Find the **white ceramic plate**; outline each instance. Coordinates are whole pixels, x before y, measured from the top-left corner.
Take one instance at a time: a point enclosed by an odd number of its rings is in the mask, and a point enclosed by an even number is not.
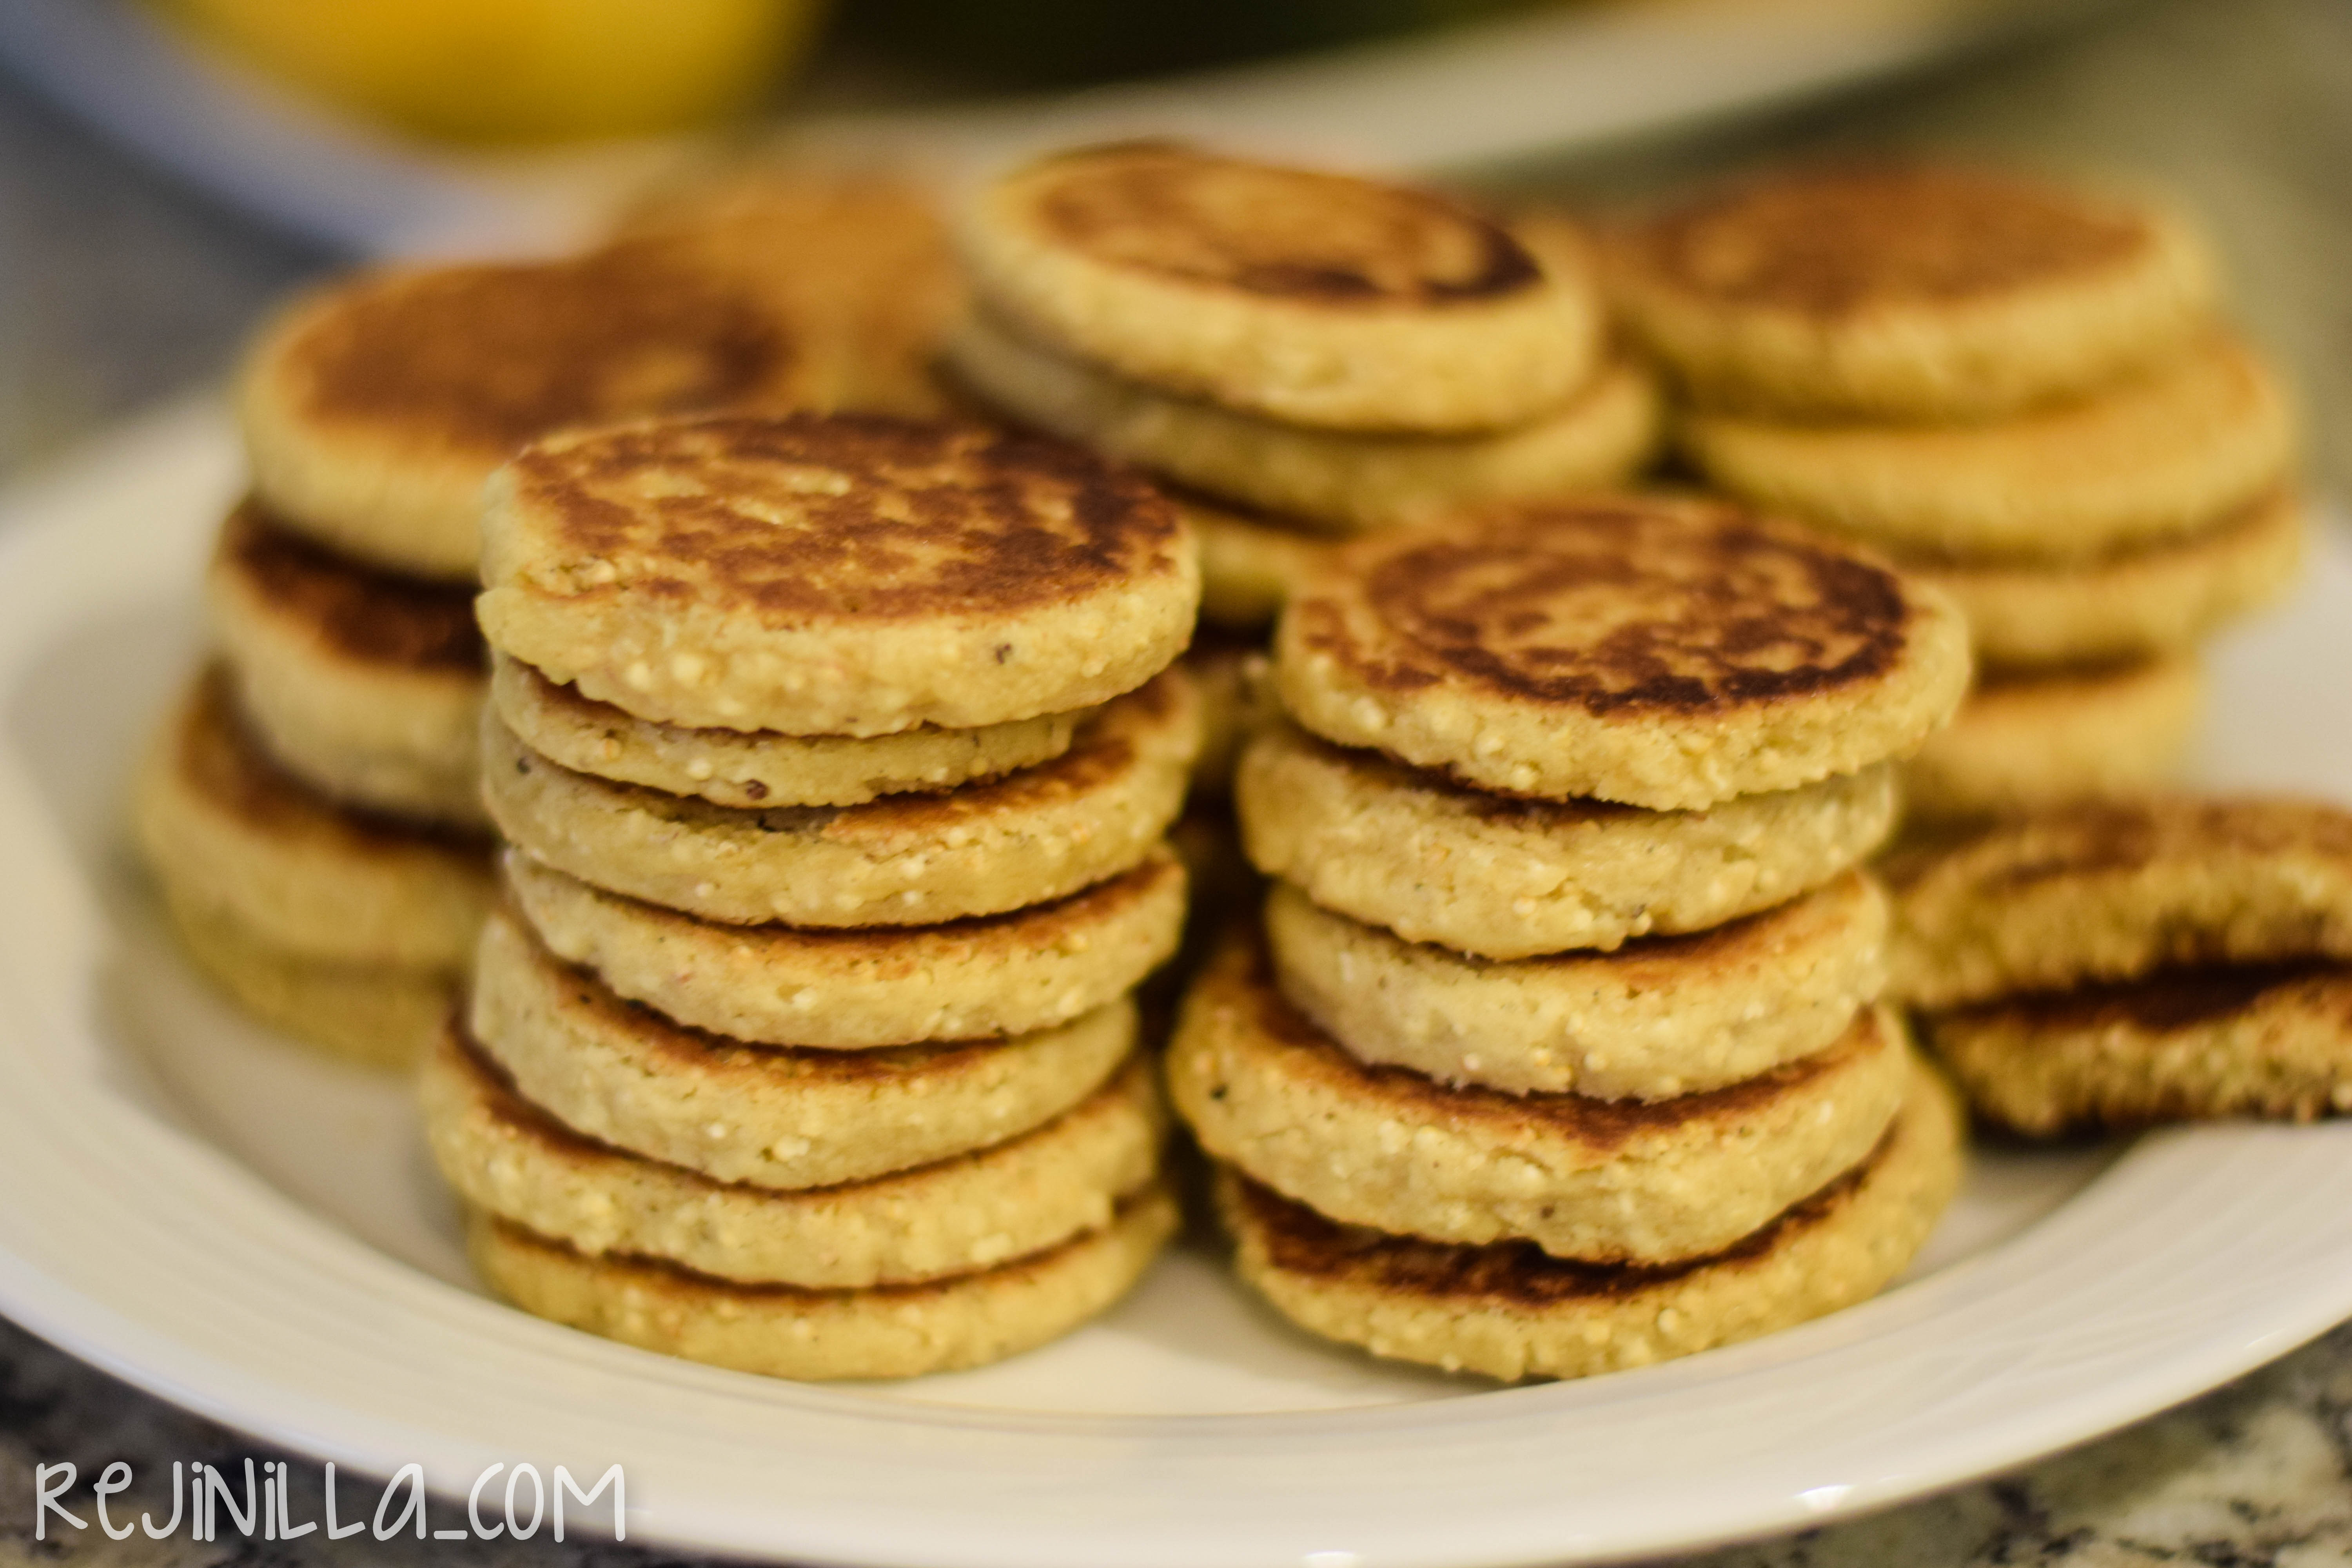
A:
[[[144,731],[194,656],[196,569],[238,466],[223,418],[199,407],[138,426],[0,506],[0,1311],[137,1384],[268,1439],[382,1475],[412,1460],[457,1491],[492,1461],[626,1468],[632,1536],[824,1563],[1052,1568],[1503,1564],[1613,1557],[1821,1522],[2018,1462],[2158,1409],[2285,1351],[2352,1310],[2352,1126],[2201,1128],[2091,1152],[1987,1155],[1909,1281],[1874,1302],[1760,1342],[1586,1383],[1505,1390],[1383,1366],[1291,1332],[1235,1289],[1205,1250],[1178,1252],[1108,1318],[1053,1346],[990,1370],[885,1387],[804,1387],[689,1366],[535,1321],[478,1295],[459,1260],[452,1209],[429,1173],[402,1086],[315,1060],[240,1022],[193,981],[160,936],[120,840],[123,780]],[[2352,795],[2352,548],[2333,538],[2295,607],[2221,651],[2216,777]]]
[[[866,154],[885,151],[953,174],[1034,149],[1110,136],[1166,133],[1381,168],[1444,169],[1580,145],[1768,105],[1854,83],[2116,3],[2102,0],[1584,0],[1450,32],[1212,72],[1074,92],[939,107],[906,102],[787,115],[774,128],[780,141]],[[602,144],[536,154],[470,155],[393,136],[325,111],[225,62],[187,48],[130,0],[7,0],[0,5],[0,54],[23,76],[119,141],[217,195],[296,230],[368,253],[531,248],[569,241],[665,167],[710,150],[692,137]],[[853,84],[818,82],[808,97],[839,103],[874,96]]]

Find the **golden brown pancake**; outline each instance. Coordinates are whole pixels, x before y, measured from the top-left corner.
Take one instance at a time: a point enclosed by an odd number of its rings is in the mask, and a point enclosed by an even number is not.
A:
[[[341,964],[375,964],[461,972],[491,892],[488,839],[478,834],[401,819],[338,804],[295,778],[268,754],[236,710],[227,671],[216,663],[206,668],[159,737],[140,779],[134,810],[141,847],[159,878],[186,911],[215,911],[258,942],[289,957]]]
[[[1089,707],[1140,685],[1182,650],[1198,605],[1198,572],[1189,534],[1173,508],[1140,479],[1063,443],[964,426],[865,416],[793,415],[649,421],[553,437],[530,446],[493,483],[485,509],[482,624],[493,646],[592,698],[659,722],[812,734],[883,735],[927,723],[961,729]]]
[[[750,1042],[841,1050],[1018,1034],[1064,1024],[1127,993],[1174,952],[1184,919],[1187,876],[1172,852],[1160,846],[1136,868],[1051,903],[934,926],[827,930],[786,925],[722,926],[596,889],[509,849],[503,862],[509,892],[540,939],[563,959],[589,969],[617,993],[690,1026]]]
[[[863,1180],[991,1146],[1042,1125],[1087,1098],[1114,1073],[1135,1044],[1135,1010],[1124,997],[1071,1023],[1005,1040],[940,1042],[886,1049],[838,1051],[760,1047],[683,1026],[609,990],[586,972],[562,963],[503,909],[485,923],[470,1004],[470,1034],[527,1099],[583,1135],[642,1156],[696,1170],[719,1181],[795,1191]]]
[[[1588,800],[1533,801],[1468,788],[1371,752],[1336,747],[1282,720],[1264,723],[1237,764],[1233,794],[1250,858],[1264,873],[1293,882],[1322,907],[1399,935],[1490,959],[1513,960],[1577,949],[1615,950],[1631,938],[1699,931],[1772,906],[1833,879],[1874,852],[1894,828],[1900,804],[1895,764],[1885,764],[1788,791],[1738,796],[1704,810],[1654,811]]]
[[[1904,420],[1984,417],[2094,387],[2165,356],[2206,321],[2213,293],[2212,269],[2200,243],[2170,216],[2137,204],[2046,184],[2009,173],[1927,164],[1878,163],[1782,173],[1706,196],[1620,235],[1612,279],[1630,324],[1705,399],[1797,414],[1841,413]]]
[[[1304,726],[1342,745],[1375,748],[1482,789],[1554,799],[1590,797],[1657,809],[1706,807],[1738,795],[1790,789],[1909,752],[1958,704],[1969,673],[1964,624],[1943,595],[1902,578],[1870,554],[1732,506],[1657,496],[1622,496],[1519,505],[1360,539],[1335,554],[1322,581],[1291,598],[1276,634],[1276,682],[1286,704]]]
[[[1275,883],[1264,909],[1268,942],[1285,996],[1360,1060],[1412,1069],[1443,1082],[1476,1084],[1512,1093],[1570,1093],[1601,1099],[1664,1100],[1727,1086],[1830,1047],[1883,987],[1886,900],[1868,876],[1855,870],[1811,893],[1690,935],[1643,937],[1609,954],[1564,953],[1513,962],[1478,961],[1325,910],[1290,883]]]
[[[2072,806],[2042,812],[1890,858],[1885,868],[1897,914],[1890,948],[1891,994],[1921,1007],[1943,1007],[2022,992],[2062,990],[2084,983],[2130,979],[2167,966],[2271,963],[2308,958],[2352,960],[2352,814],[2332,804],[2280,797],[2203,797],[2182,795]]]
[[[299,623],[331,657],[352,662],[422,672],[454,670],[478,677],[487,666],[486,647],[473,615],[472,586],[393,573],[330,551],[272,517],[256,500],[239,503],[223,527],[215,561],[278,615]]]
[[[987,1150],[873,1180],[791,1193],[717,1182],[683,1168],[637,1157],[582,1137],[526,1101],[458,1026],[447,1028],[425,1060],[421,1090],[426,1133],[439,1168],[467,1203],[589,1255],[628,1254],[660,1258],[731,1281],[849,1289],[950,1277],[1039,1252],[1108,1223],[1118,1202],[1150,1183],[1166,1128],[1150,1062],[1140,1055],[1086,1100],[1041,1128]]]
[[[1083,725],[1070,750],[1048,763],[940,795],[894,795],[853,807],[731,808],[571,772],[529,752],[494,719],[485,725],[485,798],[502,832],[527,854],[593,885],[722,923],[815,926],[928,925],[971,916],[991,915],[1066,896],[1143,862],[1180,812],[1199,737],[1199,705],[1181,669],[1174,669],[1109,704]]]
[[[2352,1110],[2352,964],[2328,959],[2281,963],[2162,970],[2136,980],[1998,998],[1926,1016],[1922,1028],[1983,1116],[2020,1132],[2042,1136],[2080,1129],[2251,1115],[2302,1121]]]
[[[1950,723],[1932,736],[1902,769],[1906,822],[1948,827],[2092,799],[2134,799],[2179,780],[2206,710],[2208,678],[2199,658],[2190,654],[2071,668],[1992,674],[1979,681]]]
[[[559,262],[469,265],[379,271],[332,285],[299,301],[260,337],[243,373],[239,404],[258,493],[285,521],[342,550],[395,568],[455,578],[469,574],[476,558],[475,517],[481,481],[526,442],[557,428],[628,416],[743,405],[790,405],[824,397],[779,314],[743,285],[640,251],[612,251]]]
[[[489,700],[502,721],[528,748],[572,771],[731,806],[756,809],[783,805],[850,806],[901,793],[936,794],[1048,763],[1066,752],[1077,730],[1097,710],[1055,714],[970,730],[927,726],[872,738],[782,735],[773,731],[685,727],[646,721],[551,681],[527,664],[500,655],[493,662]]]
[[[319,790],[364,806],[468,826],[487,824],[478,796],[478,731],[486,659],[467,586],[391,574],[326,549],[274,521],[256,501],[247,500],[226,519],[206,577],[208,620],[234,675],[240,704],[271,754]]]
[[[1732,1243],[1864,1158],[1896,1111],[1909,1071],[1906,1033],[1891,1009],[1864,1008],[1826,1049],[1722,1088],[1652,1102],[1445,1086],[1404,1068],[1360,1064],[1282,996],[1262,948],[1237,935],[1192,984],[1168,1054],[1168,1091],[1207,1152],[1330,1216],[1387,1231],[1475,1245],[1517,1237],[1559,1257],[1656,1263],[1710,1253]]]
[[[1599,343],[1597,303],[1581,271],[1525,245],[1498,222],[1432,193],[1332,174],[1261,164],[1161,142],[1135,142],[1068,152],[1035,162],[996,182],[967,213],[959,238],[981,300],[1038,341],[1142,383],[1304,425],[1363,429],[1465,430],[1520,423],[1558,404],[1590,375]]]
[[[1929,1072],[1913,1068],[1907,1100],[1893,1129],[1864,1162],[1737,1244],[1710,1257],[1657,1268],[1597,1265],[1551,1258],[1528,1243],[1454,1246],[1339,1225],[1227,1171],[1220,1173],[1218,1204],[1237,1241],[1237,1269],[1278,1309],[1308,1330],[1382,1355],[1500,1378],[1580,1376],[1639,1366],[1755,1337],[1854,1303],[1874,1294],[1911,1262],[1956,1189],[1962,1171],[1961,1120],[1951,1093]]]
[[[468,1250],[476,1268],[494,1289],[526,1311],[645,1349],[756,1373],[806,1380],[910,1376],[980,1365],[1020,1352],[1065,1333],[1109,1307],[1136,1282],[1178,1225],[1177,1206],[1157,1184],[1122,1203],[1108,1226],[1046,1251],[990,1268],[918,1284],[842,1290],[808,1290],[787,1285],[742,1285],[646,1258],[614,1256],[593,1258],[478,1211],[468,1215]]]

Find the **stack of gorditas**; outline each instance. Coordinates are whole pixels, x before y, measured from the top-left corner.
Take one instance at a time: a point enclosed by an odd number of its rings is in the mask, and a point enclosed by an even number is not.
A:
[[[1897,764],[1954,710],[1969,678],[1964,628],[1948,602],[1845,546],[1715,503],[1632,497],[1515,506],[1367,537],[1339,552],[1326,583],[1292,598],[1276,633],[1273,682],[1288,714],[1244,753],[1235,792],[1248,856],[1274,882],[1262,929],[1234,942],[1192,987],[1169,1055],[1172,1099],[1213,1160],[1242,1275],[1306,1328],[1387,1355],[1504,1378],[1575,1376],[1649,1363],[1761,1333],[1868,1297],[1905,1267],[1957,1184],[1961,1126],[1950,1092],[1915,1059],[1897,1014],[1880,1004],[1886,903],[1861,866],[1895,823]]]
[[[482,624],[496,660],[483,757],[485,797],[505,839],[504,900],[484,927],[470,1010],[429,1063],[425,1100],[438,1163],[470,1205],[473,1256],[491,1285],[528,1310],[643,1346],[741,1369],[803,1378],[902,1375],[983,1363],[1034,1345],[1097,1313],[1132,1284],[1175,1224],[1157,1174],[1163,1123],[1128,992],[1175,948],[1184,912],[1184,875],[1164,845],[1196,743],[1196,709],[1176,659],[1196,615],[1197,565],[1182,520],[1150,487],[1056,441],[883,416],[715,416],[606,426],[532,444],[493,481],[485,510]]]
[[[1622,236],[1610,270],[1627,323],[1674,372],[1691,403],[1678,424],[1682,448],[1712,482],[1750,501],[1870,542],[1952,595],[1968,616],[1982,674],[1968,706],[1913,763],[1907,790],[1919,817],[1953,822],[2157,786],[2177,773],[2202,710],[2201,641],[2218,626],[2273,596],[2294,574],[2305,528],[2291,487],[2294,441],[2288,405],[2263,360],[2216,319],[2214,269],[2195,231],[2161,207],[1985,172],[1895,164],[1773,177],[1667,213]]]

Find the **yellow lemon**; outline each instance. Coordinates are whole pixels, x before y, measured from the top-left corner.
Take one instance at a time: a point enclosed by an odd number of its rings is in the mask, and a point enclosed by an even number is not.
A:
[[[539,141],[651,132],[690,126],[746,107],[805,47],[821,12],[820,0],[152,0],[161,11],[277,77],[348,109],[425,135],[475,142]]]

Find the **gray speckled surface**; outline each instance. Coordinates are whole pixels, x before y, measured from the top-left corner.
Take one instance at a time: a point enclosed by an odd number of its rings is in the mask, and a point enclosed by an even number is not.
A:
[[[1978,148],[2143,175],[2179,190],[2219,232],[2248,326],[2291,365],[2307,395],[2317,478],[2339,494],[2352,488],[2352,6],[2342,0],[2162,0],[2077,33],[1777,121],[1546,169],[1544,181],[1586,195],[1622,198],[1755,158],[1822,145],[1916,143]],[[2352,1563],[2352,1327],[2186,1407],[2012,1475],[1864,1521],[1696,1559],[1713,1568],[1943,1568],[1997,1563],[2103,1568],[2164,1563],[2302,1568]],[[126,163],[0,79],[0,475],[24,468],[120,415],[216,373],[254,315],[329,258],[218,210]],[[392,1544],[107,1542],[93,1531],[62,1544],[32,1541],[31,1468],[37,1461],[128,1459],[144,1479],[174,1459],[243,1457],[235,1436],[121,1385],[0,1322],[0,1568],[26,1562],[167,1564],[441,1562],[623,1564],[662,1561],[627,1549]],[[298,1466],[297,1493],[315,1495],[316,1475]]]

